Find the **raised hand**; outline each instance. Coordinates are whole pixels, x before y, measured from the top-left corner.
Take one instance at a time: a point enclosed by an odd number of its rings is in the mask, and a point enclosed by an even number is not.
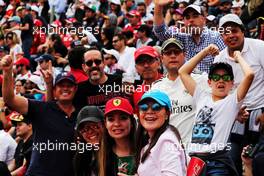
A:
[[[233,56],[234,61],[237,62],[238,62],[238,60],[242,57],[241,52],[237,50],[238,51],[234,51]]]
[[[155,0],[153,1],[156,7],[156,5],[161,6],[165,6],[166,5],[174,2],[174,0]]]
[[[13,60],[11,56],[9,55],[7,55],[3,57],[0,62],[0,66],[3,71],[7,71],[12,69],[13,65]]]
[[[207,48],[206,46],[206,50],[205,48],[206,55],[210,55],[215,56],[219,54],[219,48],[214,44],[210,44]]]
[[[53,84],[53,73],[52,62],[53,61],[49,60],[48,64],[48,68],[49,69],[45,70],[40,69],[40,71],[44,80],[46,84],[46,85]]]
[[[236,119],[237,120],[241,123],[245,123],[249,116],[249,112],[246,110],[246,106],[243,107],[239,110],[238,115]]]

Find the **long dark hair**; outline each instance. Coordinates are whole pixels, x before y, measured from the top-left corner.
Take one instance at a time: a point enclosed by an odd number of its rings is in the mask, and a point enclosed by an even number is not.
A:
[[[164,132],[167,128],[170,128],[172,130],[179,141],[181,144],[181,139],[180,134],[177,129],[177,128],[171,125],[169,125],[169,118],[168,118],[161,127],[157,130],[152,139],[150,142],[149,146],[146,151],[142,154],[142,158],[141,156],[141,152],[142,148],[148,144],[149,137],[146,130],[144,128],[141,124],[141,123],[138,124],[138,128],[136,136],[136,165],[135,169],[137,170],[138,167],[140,163],[142,163],[146,160],[149,155],[151,150],[156,144],[159,138]],[[170,110],[166,109],[167,112],[170,112],[168,111]]]
[[[116,164],[113,160],[114,156],[113,158],[114,152],[113,154],[112,148],[115,144],[115,143],[114,139],[110,136],[104,124],[102,140],[100,145],[99,156],[99,176],[105,176],[110,175],[112,176],[117,175],[118,170],[117,167],[117,162]],[[130,148],[131,153],[135,153],[135,139],[136,125],[136,121],[134,117],[132,116],[130,116],[131,124],[131,129],[129,134]]]
[[[94,174],[98,175],[98,151],[90,150],[86,150],[82,151],[77,151],[75,154],[73,161],[74,171],[74,175],[77,176],[91,176]],[[87,143],[81,134],[76,129],[75,134],[75,139],[76,143],[81,143],[85,144]]]

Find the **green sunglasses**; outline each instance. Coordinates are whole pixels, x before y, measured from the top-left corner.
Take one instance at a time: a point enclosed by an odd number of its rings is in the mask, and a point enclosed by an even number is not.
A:
[[[224,81],[229,81],[233,80],[231,75],[226,74],[222,75],[216,74],[212,74],[209,78],[214,81],[219,81],[221,79]]]

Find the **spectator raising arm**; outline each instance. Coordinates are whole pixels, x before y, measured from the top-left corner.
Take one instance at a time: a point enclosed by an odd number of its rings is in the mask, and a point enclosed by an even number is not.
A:
[[[1,67],[3,71],[3,79],[2,92],[4,101],[11,109],[16,111],[20,113],[21,114],[27,114],[28,110],[28,100],[25,98],[21,96],[14,95],[14,85],[12,73],[13,73],[13,60],[10,55],[6,55],[8,56],[3,57],[1,61],[0,62]]]
[[[186,88],[191,95],[193,96],[194,91],[196,86],[196,83],[190,75],[191,73],[199,62],[208,55],[217,55],[219,52],[219,50],[217,46],[213,44],[210,44],[209,46],[205,48],[196,55],[179,69],[179,76],[180,76],[183,83]]]
[[[173,0],[154,0],[155,5],[154,12],[154,24],[158,26],[164,23],[163,10],[163,6],[168,5],[166,4],[172,3],[175,1]]]

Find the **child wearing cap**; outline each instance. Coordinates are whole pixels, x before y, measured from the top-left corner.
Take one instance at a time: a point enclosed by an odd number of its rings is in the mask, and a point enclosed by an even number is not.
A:
[[[137,172],[139,176],[160,175],[173,175],[186,176],[186,159],[184,150],[181,141],[180,135],[177,129],[169,124],[169,122],[171,111],[171,102],[167,94],[158,90],[151,90],[143,95],[141,99],[138,104],[139,108],[139,122],[137,134],[136,160]]]
[[[190,74],[199,62],[208,55],[214,55],[218,54],[219,50],[215,45],[211,44],[196,55],[187,63],[180,68],[179,74],[185,87],[189,93],[193,96],[197,109],[195,117],[195,123],[193,129],[191,144],[187,147],[191,156],[195,156],[205,161],[206,161],[206,175],[210,175],[211,173],[231,175],[237,175],[236,170],[228,152],[228,140],[232,126],[241,107],[244,98],[254,78],[254,73],[247,63],[243,59],[239,51],[234,51],[234,60],[239,63],[240,66],[244,73],[244,77],[237,89],[231,94],[229,94],[232,88],[234,78],[232,68],[228,63],[215,63],[210,67],[208,83],[212,90],[211,93],[204,91],[192,78]]]
[[[120,174],[133,175],[135,174],[135,167],[134,169],[135,163],[134,157],[135,149],[135,140],[136,122],[133,116],[133,110],[132,106],[128,100],[120,97],[110,99],[106,104],[105,111],[105,118],[104,120],[105,126],[99,152],[99,175],[102,176],[110,175],[112,176],[116,176]]]

